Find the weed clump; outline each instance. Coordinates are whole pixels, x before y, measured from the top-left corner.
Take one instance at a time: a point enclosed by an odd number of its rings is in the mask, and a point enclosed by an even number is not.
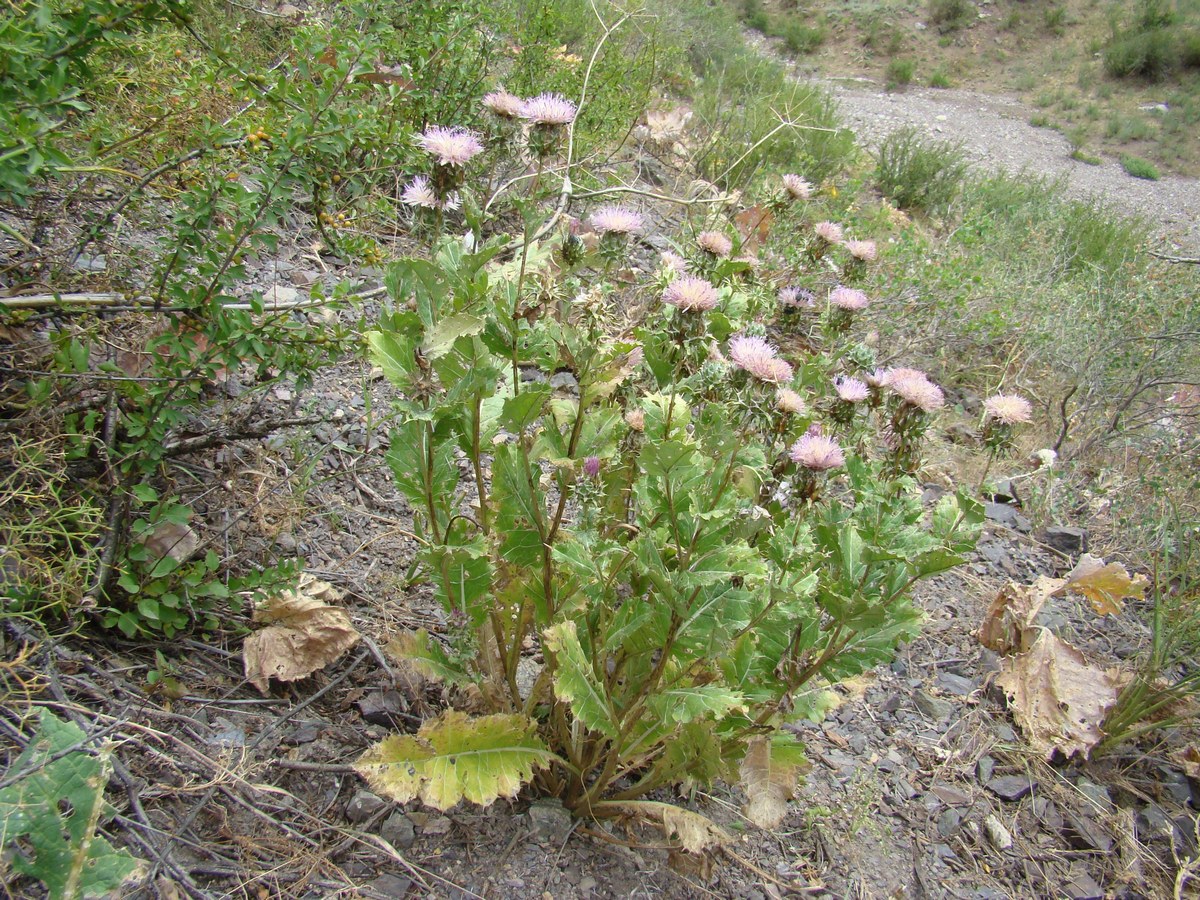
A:
[[[881,191],[899,208],[935,215],[944,214],[958,195],[967,171],[967,164],[961,145],[925,139],[913,126],[895,131],[879,146],[876,176]]]

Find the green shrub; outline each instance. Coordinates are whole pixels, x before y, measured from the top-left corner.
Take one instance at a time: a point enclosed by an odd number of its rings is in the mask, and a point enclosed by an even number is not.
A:
[[[915,60],[908,58],[898,58],[890,61],[886,69],[887,85],[888,90],[898,87],[905,87],[912,83],[915,72],[916,64]]]
[[[939,89],[947,89],[952,87],[952,83],[949,77],[944,70],[939,67],[931,75],[929,81],[929,87]]]
[[[1157,168],[1150,162],[1142,158],[1126,154],[1122,154],[1119,158],[1122,167],[1126,173],[1133,177],[1157,182],[1161,176]]]
[[[1137,32],[1126,32],[1114,37],[1106,47],[1103,53],[1104,68],[1109,75],[1117,78],[1136,76],[1152,81],[1161,81],[1180,66],[1182,59],[1180,44],[1171,32],[1157,28],[1151,31]]]
[[[927,139],[913,126],[894,131],[879,145],[876,178],[881,191],[899,208],[934,214],[945,214],[960,190],[967,171],[967,164],[961,145]]]
[[[797,55],[806,55],[815,52],[825,40],[826,34],[824,28],[820,26],[810,26],[794,18],[790,18],[782,30],[782,36],[788,50]]]
[[[1067,10],[1065,6],[1059,5],[1046,7],[1043,14],[1043,19],[1046,30],[1055,35],[1060,36],[1064,34],[1068,23]]]
[[[934,25],[939,32],[946,33],[962,28],[974,17],[976,11],[973,3],[968,0],[930,0],[928,8],[928,17],[930,24]]]

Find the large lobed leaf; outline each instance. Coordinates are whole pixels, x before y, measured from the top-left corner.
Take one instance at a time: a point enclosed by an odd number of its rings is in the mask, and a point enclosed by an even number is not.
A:
[[[598,681],[579,641],[575,621],[564,621],[544,631],[545,650],[554,656],[556,667],[554,682],[555,694],[559,699],[569,703],[575,716],[582,724],[611,738],[616,738],[619,731],[603,687]]]
[[[104,809],[103,793],[108,779],[108,755],[102,752],[98,758],[80,750],[70,751],[86,743],[86,736],[78,726],[58,719],[46,709],[40,710],[40,732],[13,764],[10,772],[24,775],[13,784],[0,790],[0,848],[21,837],[32,852],[12,854],[10,864],[14,870],[43,880],[53,900],[108,896],[138,873],[142,863],[126,852],[114,849],[96,830]]]
[[[502,714],[473,718],[455,710],[449,710],[436,719],[424,723],[417,735],[393,735],[370,749],[356,762],[355,771],[366,779],[374,790],[399,802],[406,802],[415,798],[436,809],[447,810],[464,799],[485,806],[502,797],[514,798],[536,769],[544,768],[557,757],[547,749],[535,732],[536,722],[523,716]]]
[[[799,775],[808,767],[802,746],[787,735],[781,734],[774,739],[763,734],[750,739],[740,769],[742,785],[747,797],[744,813],[750,821],[762,828],[773,829],[781,824],[787,813],[787,802],[793,795]]]

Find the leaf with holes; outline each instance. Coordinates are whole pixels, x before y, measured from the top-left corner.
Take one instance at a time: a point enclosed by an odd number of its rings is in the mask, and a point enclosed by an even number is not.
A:
[[[536,722],[523,716],[502,714],[474,718],[451,709],[438,718],[424,723],[416,735],[393,735],[368,750],[355,765],[355,771],[366,779],[374,790],[402,804],[416,798],[434,808],[445,811],[464,799],[487,807],[499,797],[514,798],[524,784],[530,781],[535,770],[545,768],[557,757],[547,749],[536,733]]]

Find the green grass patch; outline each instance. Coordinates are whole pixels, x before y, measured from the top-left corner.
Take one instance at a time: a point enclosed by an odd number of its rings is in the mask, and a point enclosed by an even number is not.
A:
[[[1119,158],[1122,167],[1126,173],[1133,177],[1146,180],[1157,181],[1161,176],[1156,166],[1147,160],[1133,155],[1123,154]]]
[[[916,128],[908,127],[894,132],[881,143],[878,152],[876,179],[882,192],[899,208],[935,215],[945,214],[960,190],[967,170],[966,160],[960,145],[926,139]]]

